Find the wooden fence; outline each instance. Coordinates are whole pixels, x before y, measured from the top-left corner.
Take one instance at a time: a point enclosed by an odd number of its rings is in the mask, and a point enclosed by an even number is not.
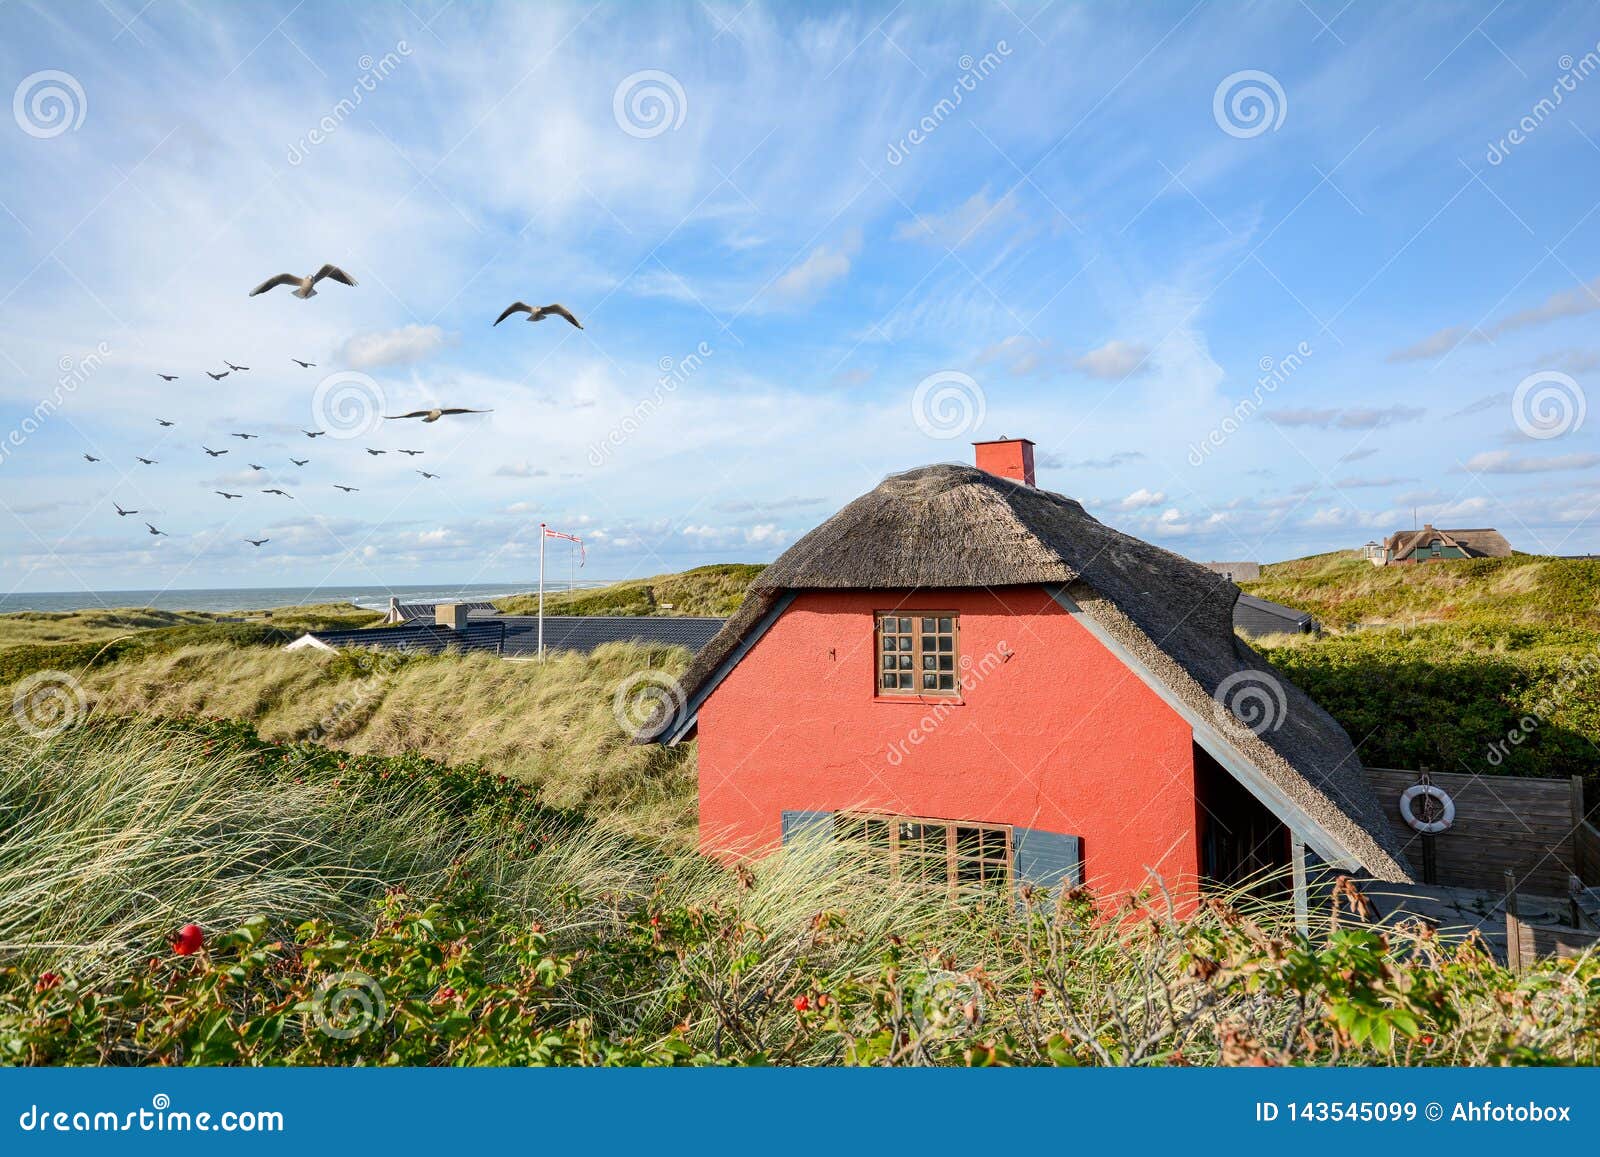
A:
[[[1575,912],[1573,925],[1531,923],[1519,914],[1516,877],[1510,869],[1504,873],[1507,952],[1507,962],[1513,972],[1520,972],[1530,967],[1541,957],[1576,958],[1600,946],[1600,931],[1576,927],[1583,919]]]
[[[1457,807],[1453,827],[1432,837],[1433,880],[1427,882],[1450,886],[1499,891],[1506,871],[1512,871],[1522,892],[1552,896],[1566,896],[1570,877],[1576,875],[1590,886],[1600,885],[1600,831],[1586,821],[1581,777],[1564,780],[1503,776],[1475,776],[1457,773],[1432,773],[1431,781],[1450,795]],[[1382,805],[1392,831],[1421,880],[1424,872],[1425,838],[1406,823],[1399,809],[1400,794],[1419,781],[1416,771],[1367,768],[1368,779]]]

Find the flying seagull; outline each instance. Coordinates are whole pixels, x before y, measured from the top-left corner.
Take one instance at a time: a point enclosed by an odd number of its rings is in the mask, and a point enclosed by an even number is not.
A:
[[[157,376],[168,382],[178,380],[178,375],[170,375],[158,372]]]
[[[218,490],[219,491],[213,491],[226,499],[235,499],[242,498],[242,495],[227,492]]]
[[[270,538],[264,538],[260,540],[256,540],[247,538],[244,541],[257,548],[270,541]]]
[[[153,536],[167,536],[165,532],[157,529],[152,524],[146,523],[149,533]]]
[[[292,285],[297,287],[294,291],[295,296],[306,299],[316,295],[315,284],[321,280],[328,279],[353,287],[357,285],[356,281],[340,268],[331,264],[324,264],[318,271],[308,276],[302,277],[287,273],[277,275],[262,283],[250,292],[250,296],[256,296],[282,285]]]
[[[163,427],[171,427],[175,425],[175,422],[157,417],[158,424]]]
[[[367,453],[370,455],[375,456],[381,455],[388,452],[385,450],[380,450],[369,448],[365,448]]]
[[[355,487],[339,484],[332,484],[338,489],[347,493],[356,492],[360,489]]]
[[[228,376],[229,371],[225,371],[221,373],[213,373],[209,371],[206,371],[208,377],[215,381],[219,381],[227,376]]]
[[[513,313],[527,312],[529,322],[538,322],[549,316],[558,316],[563,318],[576,328],[582,329],[583,327],[576,317],[565,307],[559,304],[552,304],[536,307],[517,301],[507,307],[493,325],[498,325]]]
[[[82,456],[86,460],[92,463],[101,461],[101,459],[85,452]]]
[[[302,430],[302,433],[309,438],[315,439],[314,438],[325,435],[328,431],[314,431]]]
[[[410,456],[416,456],[425,453],[425,451],[413,449],[401,449],[397,452]]]
[[[261,492],[265,494],[272,494],[279,495],[290,498],[293,496],[280,489],[272,488],[270,489],[263,489]]]
[[[260,436],[248,433],[232,433],[231,436],[244,440],[255,439],[259,439]]]
[[[416,472],[426,479],[436,479],[440,477],[439,475],[422,470],[417,470]]]
[[[221,450],[214,450],[203,445],[202,448],[207,455],[214,458],[224,455],[230,451],[225,449]]]
[[[262,471],[264,467],[260,465],[252,463],[246,463],[252,470],[258,471]]]
[[[149,465],[158,464],[158,460],[153,460],[138,456],[136,456],[137,460],[142,464]]]
[[[290,461],[298,467],[302,467],[308,463],[310,459],[296,459],[291,456]]]
[[[424,423],[430,423],[438,421],[442,416],[459,414],[493,412],[491,408],[485,410],[462,408],[434,408],[427,410],[419,410],[399,415],[385,415],[386,420],[421,418]]]
[[[120,505],[114,502],[113,504],[116,511],[119,516],[124,516],[133,515],[140,512],[137,510],[129,510],[121,508]]]
[[[251,368],[240,365],[235,365],[224,358],[224,364],[228,366],[229,371],[237,371],[246,372]]]
[[[315,368],[315,363],[311,363],[297,358],[291,357],[291,361],[303,368]]]

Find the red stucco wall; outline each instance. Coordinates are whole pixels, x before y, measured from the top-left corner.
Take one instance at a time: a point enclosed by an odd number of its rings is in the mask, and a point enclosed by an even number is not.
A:
[[[1139,888],[1154,871],[1181,896],[1191,896],[1198,871],[1192,728],[1040,588],[903,593],[802,593],[706,701],[699,712],[700,833],[703,850],[717,854],[759,853],[780,843],[782,811],[864,808],[930,818],[979,820],[1080,836],[1086,881],[1104,895]],[[874,696],[874,611],[960,612],[960,646],[970,685],[961,701],[880,699]]]

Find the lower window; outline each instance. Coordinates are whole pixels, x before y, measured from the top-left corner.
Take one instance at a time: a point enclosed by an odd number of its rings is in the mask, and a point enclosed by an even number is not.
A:
[[[1009,826],[955,822],[870,813],[838,813],[834,818],[834,838],[854,843],[883,858],[886,867],[896,878],[963,889],[1005,886],[1010,883],[1012,830]]]

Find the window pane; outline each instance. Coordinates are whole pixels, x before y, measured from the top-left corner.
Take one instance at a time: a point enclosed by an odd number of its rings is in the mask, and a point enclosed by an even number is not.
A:
[[[934,690],[937,689],[937,682],[938,676],[932,674],[928,674],[923,676],[923,685],[924,689]]]
[[[937,645],[937,649],[942,652],[953,652],[953,638],[949,636],[943,636],[938,639]]]
[[[901,633],[910,633],[912,630],[912,620],[909,618],[901,618],[898,620],[899,626],[898,628]]]
[[[921,621],[921,628],[924,633],[933,633],[936,629],[935,624],[936,620],[932,618],[923,618]]]
[[[953,627],[953,619],[946,617],[938,620],[939,623],[938,630],[947,633],[952,631]]]

